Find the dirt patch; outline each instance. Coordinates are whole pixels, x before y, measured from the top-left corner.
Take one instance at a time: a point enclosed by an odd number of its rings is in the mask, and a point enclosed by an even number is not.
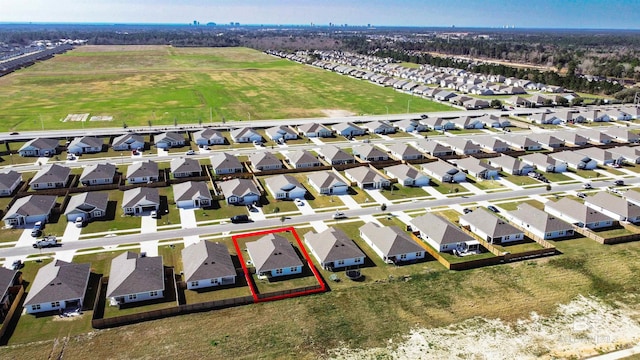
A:
[[[549,317],[543,317],[533,312],[529,318],[510,323],[497,319],[475,318],[445,327],[432,329],[419,328],[412,330],[402,343],[394,344],[390,341],[386,347],[370,349],[335,349],[329,353],[332,358],[349,359],[374,358],[415,359],[457,358],[466,359],[533,359],[582,358],[616,350],[637,343],[640,338],[640,325],[637,321],[638,312],[621,305],[614,308],[594,298],[579,296],[576,300],[558,307],[555,314]]]
[[[346,110],[334,109],[322,109],[321,112],[330,118],[346,117],[355,115],[355,113]]]

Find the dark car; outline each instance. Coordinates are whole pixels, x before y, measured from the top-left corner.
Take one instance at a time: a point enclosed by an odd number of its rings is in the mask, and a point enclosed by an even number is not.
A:
[[[17,132],[11,132],[10,135],[19,135],[19,133]]]
[[[429,117],[428,116],[427,114],[422,114],[421,117],[421,119],[425,119]]]
[[[495,213],[498,213],[499,211],[495,206],[491,205],[490,204],[487,208],[491,211]]]
[[[250,221],[248,215],[237,215],[230,218],[230,219],[232,223],[245,223]]]
[[[615,180],[614,184],[618,186],[622,186],[624,185],[624,181],[622,180]]]
[[[467,213],[473,212],[473,210],[468,208],[464,208],[463,210],[464,214],[469,214]]]

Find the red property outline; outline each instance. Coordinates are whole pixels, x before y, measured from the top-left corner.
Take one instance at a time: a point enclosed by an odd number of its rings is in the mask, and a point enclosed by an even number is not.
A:
[[[326,291],[326,285],[311,260],[294,227],[287,227],[234,235],[233,234],[232,240],[241,264],[247,283],[248,283],[255,303],[279,300],[318,293]],[[265,235],[280,232],[291,232],[293,235],[309,267],[314,275],[320,286],[320,288],[311,290],[296,292],[288,294],[268,297],[264,298],[259,298],[258,293],[242,255],[242,252],[238,244],[237,239],[255,236]]]

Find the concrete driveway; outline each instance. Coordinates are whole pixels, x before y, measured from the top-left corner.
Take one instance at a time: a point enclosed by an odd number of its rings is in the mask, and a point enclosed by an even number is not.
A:
[[[142,215],[141,218],[141,233],[153,233],[157,232],[157,219],[152,218],[150,215]],[[145,253],[149,256],[158,256],[158,247],[159,241],[150,241],[146,242],[141,242],[140,251]]]
[[[195,212],[196,209],[192,208],[188,209],[179,208],[179,212],[181,224],[181,227],[184,229],[197,227]]]
[[[60,240],[65,242],[65,243],[69,242],[78,241],[82,230],[82,228],[76,227],[75,223],[72,221],[68,221],[64,232],[61,239]]]

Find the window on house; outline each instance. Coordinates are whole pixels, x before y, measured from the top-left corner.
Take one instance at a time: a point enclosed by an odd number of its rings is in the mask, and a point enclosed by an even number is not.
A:
[[[129,300],[133,300],[137,298],[137,295],[135,294],[130,294],[128,297]]]
[[[281,274],[283,273],[283,269],[279,268],[280,269],[276,269],[275,272],[277,274]]]
[[[192,281],[191,284],[192,287],[198,286],[199,284],[199,282],[197,281]]]
[[[401,254],[400,257],[401,260],[405,260],[407,258],[407,254]]]
[[[39,310],[41,309],[41,305],[39,304],[34,304],[36,305],[32,305],[32,310]]]
[[[158,291],[151,291],[149,294],[151,297],[158,296]]]
[[[291,267],[290,270],[292,272],[296,272],[297,270],[297,268],[295,267]]]
[[[338,260],[337,263],[339,265],[344,265],[344,260]]]
[[[546,233],[546,237],[550,237],[551,235],[551,233]]]
[[[422,252],[416,252],[416,257],[421,257],[422,256]]]
[[[49,187],[53,186],[53,183],[49,183],[47,184]]]
[[[510,235],[505,235],[504,238],[504,240],[509,240],[510,239]]]
[[[354,263],[360,263],[362,260],[362,258],[356,258],[354,261]]]
[[[58,301],[54,301],[56,302],[51,302],[51,307],[54,308],[60,307],[60,302]]]

